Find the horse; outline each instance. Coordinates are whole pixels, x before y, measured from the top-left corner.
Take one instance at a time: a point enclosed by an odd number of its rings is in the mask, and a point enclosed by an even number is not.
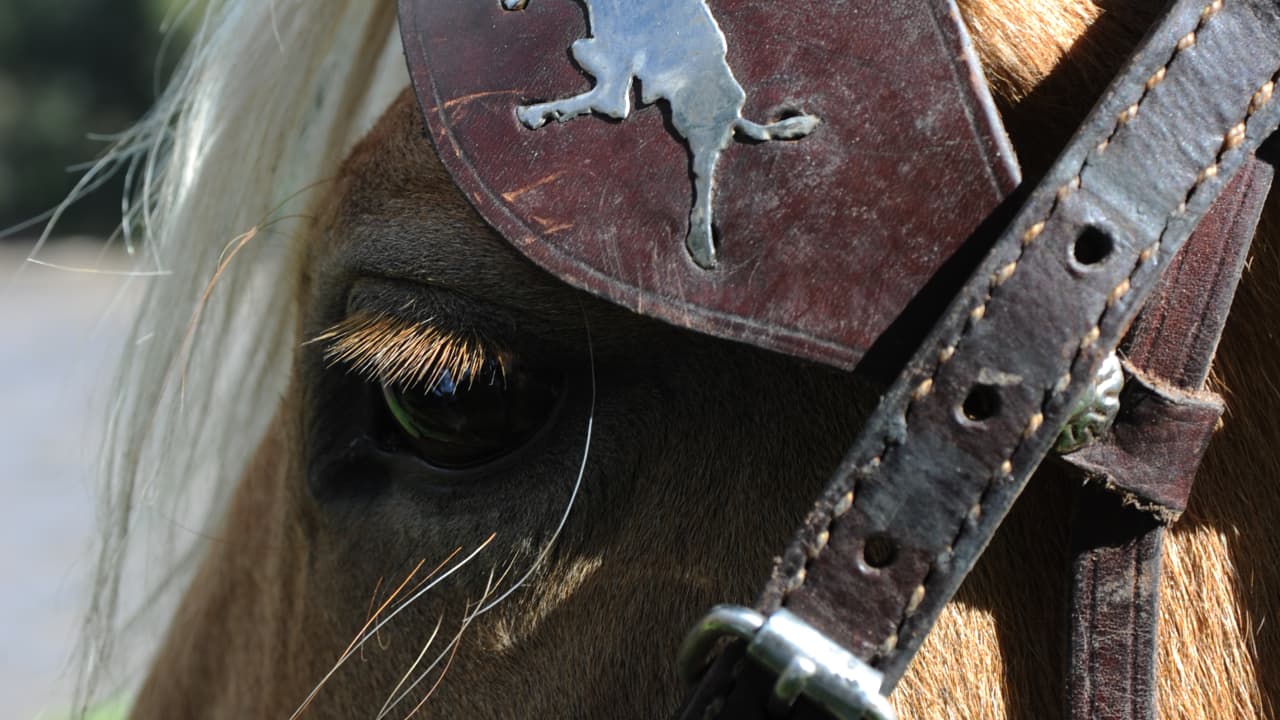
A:
[[[119,379],[110,430],[96,592],[87,615],[79,696],[85,707],[100,689],[129,682],[117,665],[117,646],[135,625],[118,600],[123,568],[152,552],[155,599],[182,590],[133,702],[132,717],[657,717],[672,714],[685,696],[672,661],[686,629],[716,602],[748,603],[844,450],[881,391],[873,380],[668,326],[577,291],[530,264],[482,221],[445,173],[408,85],[390,4],[310,1],[214,4],[167,95],[105,161],[137,164],[141,186],[126,218],[143,262],[165,271],[150,284]],[[1186,513],[1167,535],[1161,594],[1158,685],[1163,718],[1273,717],[1280,692],[1280,640],[1269,624],[1280,608],[1280,535],[1270,518],[1280,509],[1280,488],[1259,480],[1280,472],[1279,387],[1270,376],[1280,339],[1267,320],[1280,300],[1280,208],[1271,200],[1216,360],[1214,385],[1229,401]],[[1028,487],[891,697],[903,718],[1059,718],[1069,483],[1047,464]],[[1027,175],[1041,174],[1158,10],[1144,0],[962,0],[958,5]],[[165,612],[159,598],[140,612]]]

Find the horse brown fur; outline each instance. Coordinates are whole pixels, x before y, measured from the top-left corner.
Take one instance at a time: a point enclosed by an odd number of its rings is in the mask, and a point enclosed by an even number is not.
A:
[[[564,533],[524,589],[464,629],[443,681],[421,711],[423,717],[661,717],[682,698],[671,660],[685,628],[715,602],[749,602],[876,396],[875,389],[831,370],[670,328],[573,291],[523,260],[484,225],[453,186],[425,137],[419,110],[406,92],[348,158],[308,237],[300,297],[300,343],[341,322],[354,296],[409,297],[428,311],[448,310],[490,334],[529,337],[524,353],[571,369],[578,381],[546,447],[493,477],[435,492],[374,472],[351,478],[324,469],[343,466],[330,449],[366,394],[361,379],[327,366],[317,345],[303,345],[275,422],[251,463],[135,706],[134,717],[289,717],[369,618],[370,607],[423,561],[426,568],[484,545],[476,560],[413,605],[328,680],[302,717],[372,717],[418,654],[439,619],[442,630],[428,659],[460,630],[462,618],[499,576],[506,586],[532,563],[564,506],[578,468],[590,405],[588,357],[595,356],[594,434],[583,487]],[[1160,709],[1167,718],[1272,717],[1280,689],[1280,641],[1270,626],[1280,603],[1280,533],[1269,520],[1280,510],[1280,487],[1265,480],[1280,473],[1279,385],[1268,377],[1280,340],[1267,322],[1280,302],[1280,207],[1272,200],[1219,355],[1217,374],[1229,407],[1184,517],[1168,535],[1161,607]],[[1038,474],[941,620],[893,698],[907,718],[1059,718],[1068,483],[1048,469]],[[1149,2],[970,0],[960,3],[1028,174],[1042,171],[1154,14]],[[392,715],[406,716],[426,689]]]

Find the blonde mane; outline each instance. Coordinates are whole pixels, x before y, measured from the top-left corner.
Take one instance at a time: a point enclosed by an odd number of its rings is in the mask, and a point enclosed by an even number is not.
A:
[[[123,222],[125,237],[137,259],[138,281],[148,283],[113,389],[103,459],[99,533],[92,597],[82,631],[76,701],[81,713],[103,693],[132,687],[137,668],[121,667],[126,642],[137,635],[136,618],[165,612],[202,554],[236,481],[278,404],[294,349],[295,295],[300,248],[291,238],[308,228],[311,206],[348,151],[407,83],[393,3],[334,0],[213,1],[209,3],[187,55],[155,108],[114,146],[90,175],[128,166],[136,177]],[[128,583],[128,596],[144,599],[122,604],[122,588]]]

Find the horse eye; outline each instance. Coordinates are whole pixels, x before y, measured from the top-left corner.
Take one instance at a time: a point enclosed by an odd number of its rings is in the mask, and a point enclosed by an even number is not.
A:
[[[550,419],[564,393],[565,377],[562,372],[551,370],[518,370],[503,372],[487,364],[479,373],[457,377],[446,371],[429,387],[400,388],[383,384],[382,391],[386,406],[398,427],[400,443],[430,464],[445,469],[463,469],[475,467],[497,459],[519,448],[531,439]]]

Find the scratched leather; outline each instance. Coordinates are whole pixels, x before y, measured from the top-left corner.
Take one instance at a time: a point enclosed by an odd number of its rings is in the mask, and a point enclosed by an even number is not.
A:
[[[1203,389],[1274,173],[1270,164],[1249,159],[1239,171],[1166,270],[1151,301],[1147,303],[1129,331],[1122,348],[1128,379],[1112,431],[1094,444],[1064,456],[1063,460],[1122,497],[1123,501],[1172,522],[1185,508],[1195,473],[1224,407],[1220,398]]]
[[[1155,654],[1158,624],[1158,588],[1164,525],[1148,513],[1121,506],[1116,497],[1097,486],[1082,487],[1077,502],[1072,544],[1071,619],[1069,665],[1065,680],[1066,714],[1070,720],[1156,720]]]
[[[891,691],[943,607],[972,566],[1085,391],[1099,364],[1117,345],[1170,262],[1236,170],[1280,123],[1280,102],[1267,93],[1280,71],[1280,9],[1270,0],[1242,0],[1220,3],[1178,0],[1163,15],[883,399],[802,528],[785,551],[757,605],[764,614],[782,605],[885,673],[883,691]],[[718,661],[683,717],[699,717],[700,707],[725,707],[724,717],[749,717],[725,679],[733,673]],[[1084,267],[1071,258],[1076,239],[1090,226],[1111,236],[1113,249],[1102,262]],[[904,567],[869,568],[860,556],[867,537],[882,535],[897,544]],[[971,390],[981,383],[997,388],[997,411],[985,421],[966,421],[960,409]]]
[[[760,602],[765,611],[783,604],[885,671],[889,688],[898,679],[939,612],[977,558],[1033,470],[1038,466],[1104,357],[1115,347],[1174,256],[1239,166],[1280,122],[1280,101],[1254,101],[1280,70],[1280,9],[1268,0],[1229,1],[1201,26],[1202,12],[1208,2],[1175,2],[1108,91],[877,409],[804,530],[796,537]],[[928,558],[927,571],[902,573],[864,568],[857,559],[863,538],[883,533],[901,545],[900,558]],[[998,378],[999,411],[987,421],[966,423],[958,411],[967,395],[984,378]],[[1114,249],[1102,263],[1084,267],[1071,260],[1075,240],[1090,226],[1109,234]],[[856,520],[844,522],[833,511],[851,490]],[[1225,137],[1241,122],[1244,132],[1229,146]],[[1126,124],[1120,115],[1136,104],[1139,112]],[[830,531],[829,551],[821,550],[824,529]]]
[[[693,264],[684,246],[692,192],[687,148],[665,124],[662,103],[637,108],[622,122],[589,115],[531,130],[517,120],[516,105],[575,95],[591,88],[594,81],[571,63],[568,48],[587,33],[583,6],[570,0],[531,0],[522,12],[504,11],[497,0],[404,0],[400,18],[414,86],[442,161],[482,216],[530,259],[568,282],[637,311],[689,328],[850,369],[921,288],[1018,182],[1017,168],[952,2],[905,0],[891,3],[765,2],[722,0],[709,4],[728,42],[728,64],[748,95],[742,116],[763,123],[797,111],[817,115],[823,123],[805,139],[764,143],[733,141],[718,162],[714,215],[720,234],[718,268],[708,271]]]
[[[1135,321],[1124,343],[1125,369],[1130,378],[1121,399],[1121,410],[1110,435],[1093,445],[1063,458],[1077,481],[1093,480],[1079,488],[1073,527],[1069,649],[1065,682],[1066,716],[1075,720],[1154,720],[1156,716],[1156,650],[1161,542],[1165,526],[1185,509],[1198,466],[1223,409],[1221,399],[1203,388],[1273,176],[1273,167],[1257,160],[1247,160],[1167,269],[1153,297]]]

